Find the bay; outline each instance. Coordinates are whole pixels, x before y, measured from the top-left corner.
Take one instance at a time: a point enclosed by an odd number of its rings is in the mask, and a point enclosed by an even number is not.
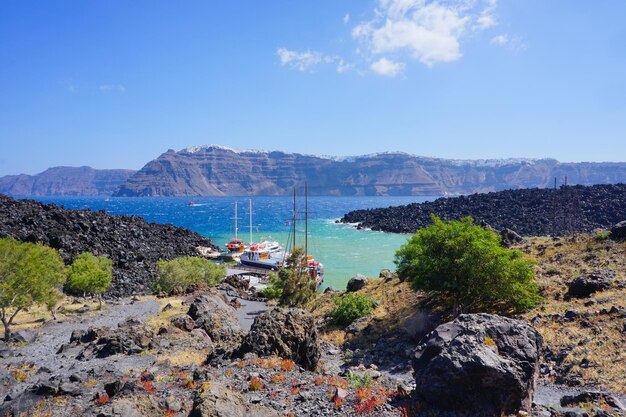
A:
[[[111,214],[138,215],[151,222],[172,224],[190,229],[212,239],[214,243],[222,247],[234,234],[234,204],[238,204],[238,234],[245,242],[250,239],[249,204],[252,200],[252,241],[259,241],[265,239],[276,240],[285,245],[291,232],[291,220],[293,216],[293,197],[194,197],[192,206],[188,197],[148,198],[55,197],[34,197],[39,201],[57,204],[72,209],[103,210]],[[382,268],[394,269],[393,259],[395,251],[406,241],[408,235],[396,234],[356,229],[349,225],[334,223],[344,214],[352,210],[400,205],[431,200],[435,198],[418,196],[406,197],[333,197],[311,196],[309,200],[309,252],[326,267],[324,287],[330,286],[336,289],[343,289],[350,277],[360,273],[369,276],[377,276]],[[298,220],[296,244],[301,247],[304,243],[304,221]],[[304,219],[305,203],[303,197],[297,200],[297,215],[299,219]]]

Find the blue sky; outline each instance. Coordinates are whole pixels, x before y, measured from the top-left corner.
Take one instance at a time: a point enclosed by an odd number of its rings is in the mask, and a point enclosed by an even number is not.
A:
[[[451,158],[553,157],[563,161],[626,161],[626,1],[618,0],[592,2],[579,0],[428,0],[202,1],[74,0],[56,1],[0,0],[0,174],[33,173],[58,165],[137,169],[166,150],[213,143],[239,148],[273,149],[312,154],[352,155],[395,150],[421,155]]]

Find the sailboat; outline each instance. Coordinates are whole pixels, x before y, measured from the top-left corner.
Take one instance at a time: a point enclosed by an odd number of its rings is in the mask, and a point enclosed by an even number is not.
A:
[[[252,231],[253,227],[252,220],[252,203],[249,199],[250,231],[250,242],[248,246],[239,257],[239,261],[241,265],[257,268],[266,269],[276,271],[284,264],[284,256],[281,257],[282,249],[278,243],[276,242],[265,241],[258,244],[253,243],[252,236]]]
[[[309,215],[308,204],[308,187],[305,181],[305,225],[305,232],[304,253],[306,261],[306,272],[316,284],[316,288],[320,287],[323,281],[324,272],[324,268],[323,264],[315,260],[313,256],[309,254],[308,239],[308,219]],[[294,186],[293,197],[293,202],[294,206],[293,211],[293,248],[296,248],[296,224],[297,220],[296,197],[296,190]]]
[[[234,221],[235,237],[230,239],[225,245],[228,251],[228,254],[232,257],[236,257],[245,251],[245,246],[243,240],[238,237],[238,209],[237,202],[235,202],[235,212]]]

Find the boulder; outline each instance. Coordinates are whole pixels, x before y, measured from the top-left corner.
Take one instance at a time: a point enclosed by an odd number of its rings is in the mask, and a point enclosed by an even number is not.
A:
[[[463,410],[477,416],[511,414],[521,411],[530,412],[539,365],[539,360],[542,344],[542,338],[536,330],[524,322],[489,314],[462,314],[453,321],[439,326],[424,338],[414,353],[413,366],[416,385],[416,393],[421,400],[438,408],[443,409]]]
[[[286,359],[290,359],[308,370],[315,370],[321,355],[320,341],[313,316],[305,310],[294,308],[288,309],[274,308],[256,317],[247,336],[245,337],[243,347],[244,351],[251,351],[261,356],[275,355]]]
[[[563,396],[560,400],[560,405],[563,407],[575,406],[581,403],[605,404],[622,413],[626,412],[626,408],[616,396],[600,392],[584,391],[573,395],[569,395]]]
[[[118,329],[112,330],[106,327],[98,329],[91,328],[86,332],[78,331],[72,332],[70,345],[65,345],[56,353],[62,353],[68,350],[67,347],[73,345],[80,345],[84,344],[84,347],[77,357],[80,360],[89,360],[94,357],[103,358],[118,354],[126,354],[128,355],[137,354],[147,349],[154,347],[154,340],[155,334],[151,327],[144,324],[141,320],[134,318],[130,318],[118,325]]]
[[[12,352],[6,343],[2,340],[0,340],[0,359],[7,358],[11,357],[13,353]]]
[[[517,243],[521,242],[523,239],[519,234],[512,230],[507,228],[503,228],[500,232],[502,246],[507,247],[509,247],[514,244]]]
[[[188,332],[192,331],[195,327],[195,323],[193,319],[187,314],[178,314],[170,317],[170,322],[176,327],[180,329]]]
[[[11,334],[11,339],[17,342],[22,343],[33,343],[36,339],[36,335],[33,331],[27,330],[20,330]]]
[[[225,345],[233,345],[241,343],[244,333],[236,315],[236,311],[224,298],[220,293],[213,292],[196,297],[191,305],[187,314],[195,321],[195,327],[203,329],[214,342]]]
[[[611,228],[610,233],[610,237],[615,240],[622,240],[626,239],[626,220],[625,220],[616,224]]]
[[[353,292],[358,291],[365,287],[367,283],[368,279],[364,275],[358,274],[357,275],[353,277],[348,281],[347,286],[346,288],[348,292]]]
[[[599,270],[587,275],[578,277],[569,283],[568,288],[568,295],[578,298],[585,298],[596,292],[605,290],[611,287],[615,275],[613,271],[609,270]]]
[[[248,404],[242,395],[228,389],[219,383],[211,382],[206,388],[197,392],[194,401],[193,407],[189,417],[280,417],[279,413],[272,409],[258,405],[252,404]]]

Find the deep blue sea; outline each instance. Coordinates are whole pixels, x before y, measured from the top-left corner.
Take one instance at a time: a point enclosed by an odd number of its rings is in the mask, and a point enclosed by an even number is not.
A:
[[[407,235],[394,234],[362,230],[357,230],[349,225],[335,224],[335,220],[352,210],[400,205],[431,200],[435,197],[309,197],[309,252],[325,266],[325,286],[331,286],[336,289],[344,288],[349,278],[358,273],[376,277],[382,268],[394,268],[393,260],[395,251],[407,240]],[[249,197],[203,197],[193,198],[194,206],[187,205],[191,198],[111,198],[109,202],[103,197],[35,197],[40,201],[52,203],[74,209],[104,210],[112,214],[138,215],[151,222],[168,223],[188,228],[212,239],[214,243],[222,247],[234,234],[234,204],[238,203],[238,224],[239,236],[245,241],[249,241]],[[253,221],[252,234],[253,242],[267,239],[276,240],[285,245],[291,229],[290,222],[293,215],[293,197],[251,197]],[[302,245],[304,238],[304,222],[299,222],[297,237],[298,246]],[[299,217],[304,217],[304,199],[299,199],[297,211]]]

